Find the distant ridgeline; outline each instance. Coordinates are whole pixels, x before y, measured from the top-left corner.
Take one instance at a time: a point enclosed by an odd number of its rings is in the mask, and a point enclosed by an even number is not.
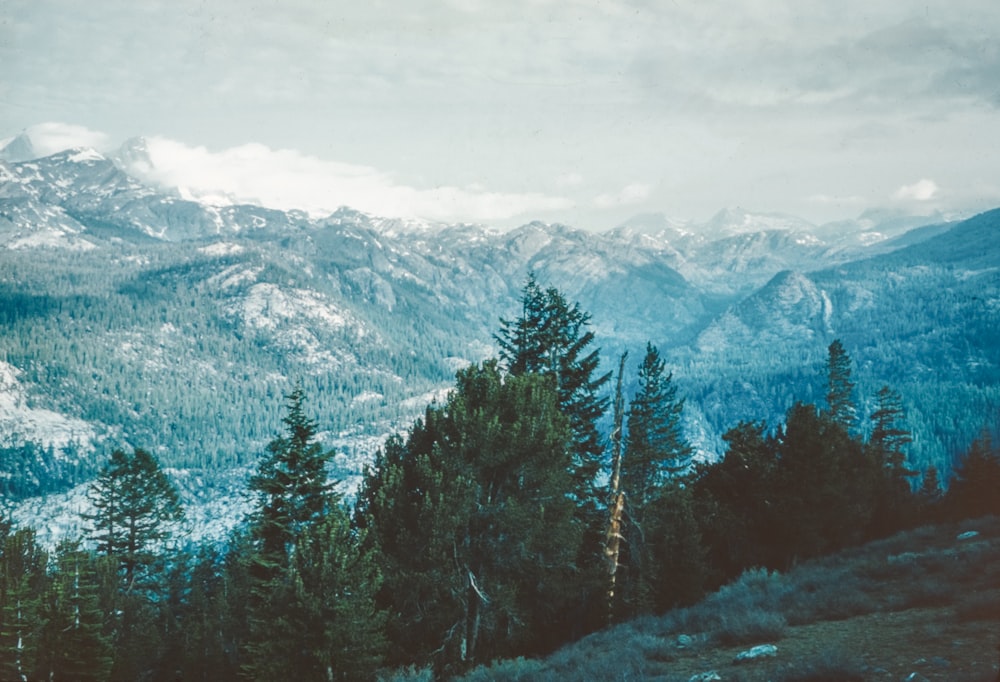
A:
[[[354,482],[384,436],[402,428],[453,383],[456,370],[496,354],[496,325],[519,312],[518,295],[529,272],[586,309],[605,372],[621,352],[656,343],[685,402],[683,428],[699,459],[715,459],[726,450],[721,435],[743,419],[779,425],[795,401],[822,403],[826,346],[839,338],[854,362],[859,429],[865,431],[883,383],[899,392],[912,438],[906,457],[916,470],[934,465],[946,479],[956,453],[963,452],[984,426],[995,428],[1000,404],[1000,239],[1000,210],[959,223],[922,225],[919,220],[871,216],[835,226],[815,227],[799,220],[726,211],[705,225],[680,229],[655,216],[642,216],[603,235],[535,222],[504,234],[477,226],[395,222],[344,209],[324,219],[248,206],[213,207],[187,201],[143,184],[96,152],[73,150],[41,159],[0,165],[0,459],[4,494],[14,498],[57,490],[93,477],[99,460],[115,446],[147,447],[168,467],[222,470],[251,465],[279,426],[283,396],[296,384],[309,396],[324,428],[319,438],[338,448],[334,474]],[[57,424],[71,436],[55,438],[48,425]]]

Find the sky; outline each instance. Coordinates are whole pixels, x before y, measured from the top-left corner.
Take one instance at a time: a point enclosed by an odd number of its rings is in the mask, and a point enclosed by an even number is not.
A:
[[[536,219],[595,230],[609,229],[638,213],[662,213],[676,220],[703,222],[724,207],[793,214],[817,224],[852,218],[873,207],[962,217],[1000,205],[1000,4],[993,0],[727,0],[439,0],[0,0],[0,140],[27,130],[39,151],[83,144],[111,153],[128,138],[145,136],[152,165],[142,168],[148,178],[204,200],[251,202],[324,214],[344,205],[379,215],[513,227]]]

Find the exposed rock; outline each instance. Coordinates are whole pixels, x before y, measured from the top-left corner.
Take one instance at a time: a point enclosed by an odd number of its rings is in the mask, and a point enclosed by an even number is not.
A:
[[[696,674],[689,678],[688,682],[721,682],[722,679],[716,671],[707,671],[707,672]]]
[[[764,644],[755,646],[748,650],[740,653],[734,658],[734,663],[740,663],[752,661],[763,658],[776,656],[778,650],[776,646],[772,644]]]

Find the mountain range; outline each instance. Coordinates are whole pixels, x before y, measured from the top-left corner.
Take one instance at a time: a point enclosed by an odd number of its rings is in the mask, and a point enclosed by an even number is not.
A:
[[[826,346],[838,337],[852,357],[861,417],[868,415],[877,389],[885,383],[901,393],[914,439],[909,456],[915,469],[934,465],[944,471],[983,427],[996,428],[1000,398],[1000,209],[961,221],[871,211],[852,221],[816,226],[791,216],[726,209],[704,224],[677,222],[658,214],[640,215],[602,234],[534,221],[513,230],[381,218],[344,207],[325,218],[246,205],[208,205],[150,182],[142,140],[131,140],[113,157],[82,148],[33,159],[30,140],[16,138],[0,152],[0,483],[25,518],[79,502],[81,489],[113,447],[140,446],[155,452],[179,482],[188,500],[207,508],[237,493],[246,472],[280,428],[284,395],[300,383],[328,444],[337,450],[337,472],[349,491],[385,435],[404,428],[451,385],[456,369],[495,354],[500,318],[516,318],[518,296],[529,272],[587,310],[607,369],[625,349],[637,357],[648,340],[660,347],[685,403],[685,431],[704,459],[723,452],[722,433],[743,419],[777,425],[794,401],[824,402]]]

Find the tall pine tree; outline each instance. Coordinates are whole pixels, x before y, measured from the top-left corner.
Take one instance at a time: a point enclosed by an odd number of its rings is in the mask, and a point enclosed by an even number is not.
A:
[[[906,455],[904,449],[913,439],[905,427],[905,413],[900,395],[887,386],[883,386],[876,395],[876,406],[871,415],[872,431],[867,445],[870,455],[880,467],[881,475],[876,482],[873,533],[879,536],[897,531],[910,522],[915,521],[916,501],[911,489],[909,478],[919,473],[906,467]]]
[[[46,573],[47,555],[36,543],[34,531],[27,529],[14,529],[8,520],[0,516],[0,680],[26,680],[34,676],[41,631],[44,623],[42,609],[43,597],[48,581]]]
[[[159,465],[155,457],[141,448],[136,448],[131,456],[120,449],[114,450],[109,460],[101,470],[88,492],[95,511],[85,516],[92,523],[92,531],[99,553],[117,558],[121,565],[125,588],[132,589],[140,572],[148,568],[153,560],[155,547],[171,534],[171,526],[184,516],[176,489]]]
[[[287,415],[282,419],[286,432],[272,441],[249,486],[257,495],[257,506],[251,517],[250,540],[237,560],[246,566],[248,580],[247,629],[242,645],[242,674],[256,680],[345,680],[372,677],[382,658],[382,616],[373,602],[380,578],[372,554],[361,549],[361,539],[353,530],[339,494],[335,493],[326,467],[334,452],[324,450],[317,438],[316,422],[305,415],[305,395],[299,386],[287,398]]]
[[[569,420],[573,435],[573,466],[580,501],[592,501],[595,493],[592,486],[599,469],[604,447],[597,425],[607,409],[608,400],[599,393],[610,380],[611,374],[596,375],[600,360],[598,349],[589,350],[595,336],[589,329],[590,315],[580,309],[578,302],[571,305],[557,288],[542,289],[531,273],[521,293],[521,316],[514,320],[501,319],[501,328],[495,338],[499,345],[501,363],[511,375],[538,374],[553,377],[560,405]]]
[[[625,493],[625,573],[622,587],[623,613],[628,616],[652,611],[666,604],[695,597],[700,589],[700,576],[703,571],[700,538],[694,520],[690,495],[674,478],[689,467],[693,451],[683,434],[681,420],[684,401],[678,398],[676,387],[656,347],[649,342],[638,372],[638,389],[630,404],[625,452],[622,457],[622,488]]]
[[[39,668],[42,675],[47,679],[103,682],[110,679],[115,661],[114,636],[117,606],[115,593],[120,584],[118,560],[113,557],[100,557],[79,548],[78,543],[64,542],[57,548],[55,569],[43,608],[45,623],[43,632]]]
[[[840,340],[836,339],[828,346],[827,381],[827,413],[832,421],[842,426],[845,430],[850,431],[856,425],[857,417],[857,411],[853,396],[855,385],[852,379],[851,360]]]

